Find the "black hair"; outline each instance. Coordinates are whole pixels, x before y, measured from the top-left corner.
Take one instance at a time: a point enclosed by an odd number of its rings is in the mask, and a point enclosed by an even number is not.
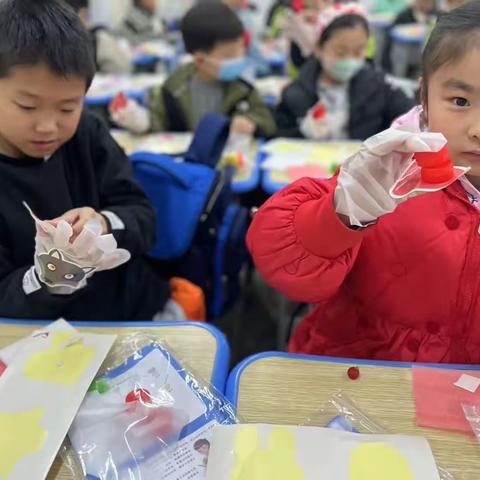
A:
[[[181,30],[185,46],[188,53],[193,53],[197,51],[211,51],[218,43],[239,40],[244,34],[244,27],[235,12],[222,2],[218,1],[206,1],[201,2],[190,9],[183,18],[181,24]]]
[[[62,0],[0,0],[0,79],[8,76],[11,69],[17,66],[32,66],[44,63],[58,76],[68,77],[72,75],[84,78],[88,89],[95,73],[95,56],[90,34],[82,24],[77,14]]]
[[[200,439],[196,441],[193,446],[194,450],[198,450],[204,446],[206,446],[210,447],[210,443],[208,440],[204,439]]]
[[[358,26],[363,27],[368,37],[370,30],[368,22],[365,17],[357,14],[348,14],[336,18],[322,33],[318,41],[319,46],[323,46],[327,41],[331,39],[334,33],[342,29],[346,29],[355,28]]]
[[[474,44],[480,47],[480,1],[470,1],[464,5],[457,8],[448,13],[441,15],[434,30],[431,34],[423,53],[422,63],[423,77],[423,82],[426,87],[431,75],[444,65],[456,60],[460,60],[463,56]]]
[[[88,0],[64,0],[67,4],[77,12],[78,12],[83,8],[88,8]]]

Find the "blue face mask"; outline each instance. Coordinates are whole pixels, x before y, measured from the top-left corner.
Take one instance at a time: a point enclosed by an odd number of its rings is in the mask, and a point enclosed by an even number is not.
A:
[[[242,76],[248,66],[248,59],[244,56],[236,58],[222,61],[219,68],[218,73],[218,80],[228,82],[236,80]]]

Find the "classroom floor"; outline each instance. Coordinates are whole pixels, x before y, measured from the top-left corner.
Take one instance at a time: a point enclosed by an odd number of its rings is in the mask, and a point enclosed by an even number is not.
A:
[[[253,272],[250,281],[245,281],[245,287],[240,298],[235,306],[220,319],[216,324],[226,335],[229,341],[232,351],[231,366],[235,365],[248,356],[261,352],[285,349],[285,340],[284,327],[288,322],[292,305],[287,299],[269,287],[257,272]]]

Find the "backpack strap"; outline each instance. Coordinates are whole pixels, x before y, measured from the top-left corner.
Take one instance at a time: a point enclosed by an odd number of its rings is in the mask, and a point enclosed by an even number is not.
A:
[[[220,160],[228,139],[230,131],[230,119],[226,116],[214,113],[209,113],[204,116],[198,125],[192,142],[185,156],[185,160],[195,163],[205,164],[215,168]]]

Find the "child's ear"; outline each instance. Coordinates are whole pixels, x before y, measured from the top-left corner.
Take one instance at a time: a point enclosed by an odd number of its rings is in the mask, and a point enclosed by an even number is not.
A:
[[[193,55],[193,60],[196,66],[198,67],[204,64],[206,59],[206,54],[203,52],[195,52]]]
[[[314,48],[313,53],[317,60],[321,61],[322,57],[322,48],[320,45],[316,44]]]

